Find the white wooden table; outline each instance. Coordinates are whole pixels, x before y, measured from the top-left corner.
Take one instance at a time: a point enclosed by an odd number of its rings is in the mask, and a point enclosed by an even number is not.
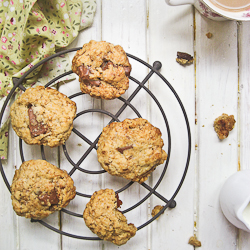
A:
[[[183,103],[190,124],[192,144],[192,152],[188,172],[183,185],[175,198],[177,204],[175,208],[166,210],[159,218],[140,230],[126,245],[118,247],[109,242],[82,240],[60,235],[39,224],[18,216],[13,211],[9,192],[1,178],[0,183],[0,250],[39,250],[50,249],[54,250],[99,249],[145,249],[156,250],[160,249],[179,250],[194,249],[188,242],[189,237],[196,235],[202,244],[201,249],[246,250],[250,249],[250,234],[236,228],[223,216],[219,203],[220,189],[227,178],[237,171],[249,168],[250,131],[249,80],[250,52],[249,48],[250,38],[250,23],[238,23],[234,21],[217,22],[204,18],[191,6],[171,7],[166,5],[164,0],[147,1],[143,0],[104,0],[97,0],[97,11],[93,26],[83,31],[70,47],[78,47],[92,39],[102,40],[121,45],[126,52],[142,59],[151,65],[156,61],[163,63],[160,72],[171,84]],[[156,191],[167,198],[171,198],[182,177],[187,156],[187,130],[184,119],[177,101],[165,83],[155,75],[145,84],[159,100],[168,119],[171,133],[171,154],[168,168],[163,180]],[[76,171],[72,176],[78,191],[90,194],[99,189],[108,187],[117,190],[129,182],[106,174],[98,175],[89,175]],[[153,101],[145,91],[141,90],[131,103],[140,111],[140,115],[162,130],[165,150],[169,150],[168,139],[162,116]],[[68,233],[87,236],[96,236],[86,227],[83,219],[63,213],[55,213],[44,220],[56,228]],[[76,120],[74,127],[87,136],[89,140],[94,141],[104,126],[110,121],[109,117],[93,113],[89,113]],[[162,200],[153,195],[140,206],[125,215],[129,222],[139,226],[151,218],[151,210],[156,205],[166,205]],[[79,111],[94,108],[104,109],[114,114],[122,104],[121,100],[105,101],[97,100],[85,95],[75,99]],[[227,139],[220,141],[213,129],[213,120],[223,113],[235,116],[236,126]],[[20,167],[21,161],[18,147],[18,140],[11,130],[9,160],[3,164],[7,178],[11,183],[16,166]],[[136,183],[119,195],[123,203],[121,210],[124,210],[137,202],[147,194],[148,190]],[[71,158],[77,162],[89,146],[73,133],[66,145]],[[65,158],[62,150],[45,148],[46,159],[61,168],[70,171],[72,167]],[[141,82],[150,70],[131,59],[132,69],[132,76]],[[177,51],[186,52],[195,56],[194,64],[184,67],[175,62]],[[77,196],[66,209],[82,214],[88,199]],[[96,153],[94,149],[80,167],[90,170],[101,170],[96,158]],[[41,159],[40,147],[24,145],[25,159]],[[81,91],[76,80],[61,87],[60,91],[68,95]],[[151,186],[157,181],[164,166],[159,166],[146,183]],[[127,107],[118,119],[135,118],[136,114]],[[127,99],[138,85],[131,80],[130,89],[122,96]],[[210,39],[205,35],[209,32],[214,35]]]

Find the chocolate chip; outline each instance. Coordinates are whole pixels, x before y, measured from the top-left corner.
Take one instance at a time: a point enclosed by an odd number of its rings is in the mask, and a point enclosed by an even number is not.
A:
[[[193,60],[193,58],[190,54],[182,52],[177,52],[177,58],[182,59],[189,60],[187,61]]]
[[[123,154],[123,151],[129,149],[133,148],[133,145],[129,145],[131,146],[126,146],[121,148],[119,147],[115,149],[117,150],[121,153]]]
[[[90,69],[87,67],[83,65],[82,65],[78,67],[78,74],[79,76],[82,80],[85,85],[90,86],[95,86],[97,87],[102,83],[98,80],[91,80],[89,77]]]
[[[87,79],[83,80],[83,83],[88,86],[96,86],[96,87],[100,86],[101,82],[98,80],[94,80]]]
[[[78,67],[78,76],[79,74],[80,78],[85,79],[89,79],[89,72],[90,74],[89,68],[83,65],[82,65]]]
[[[104,71],[108,69],[109,65],[115,65],[110,61],[104,61],[101,66],[102,70]]]
[[[177,52],[177,56],[176,60],[179,64],[184,65],[189,65],[193,63],[193,58],[190,54],[182,52]]]
[[[43,204],[44,202],[44,205],[48,205],[49,202],[51,205],[55,205],[58,204],[59,200],[58,198],[55,190],[54,190],[49,194],[39,195],[38,198]]]
[[[33,111],[32,107],[29,107],[28,111],[29,119],[29,127],[31,135],[31,137],[35,137],[41,134],[45,134],[47,132],[47,128],[45,126],[42,122],[38,122],[36,119],[36,116]]]
[[[123,203],[119,198],[119,196],[117,192],[116,194],[117,204],[117,208],[119,208]]]
[[[125,71],[125,75],[128,76],[130,76],[131,68],[132,67],[126,66],[123,67]]]

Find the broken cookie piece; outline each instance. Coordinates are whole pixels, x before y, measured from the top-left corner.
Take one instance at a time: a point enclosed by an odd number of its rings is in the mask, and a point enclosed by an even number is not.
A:
[[[190,236],[190,240],[189,238],[188,244],[192,245],[196,247],[201,247],[201,243],[199,240],[198,241],[196,236],[192,236],[191,238]]]
[[[125,216],[117,209],[122,203],[119,199],[118,195],[111,189],[103,189],[98,191],[97,191],[92,195],[90,200],[87,204],[83,214],[83,216],[86,226],[94,233],[98,235],[98,237],[104,240],[109,241],[117,245],[121,245],[125,244],[128,240],[136,234],[137,228],[132,223],[128,224]]]
[[[222,140],[228,137],[230,131],[233,129],[236,122],[233,115],[228,116],[227,114],[223,113],[222,115],[215,119],[214,124],[214,129],[217,134],[219,138],[220,139]]]
[[[188,65],[193,63],[193,58],[190,54],[183,52],[177,52],[177,56],[176,60],[179,64],[184,65]]]
[[[161,211],[164,207],[165,206],[157,205],[156,205],[152,211],[151,213],[152,217],[153,217]],[[158,217],[155,219],[157,220],[160,218]]]

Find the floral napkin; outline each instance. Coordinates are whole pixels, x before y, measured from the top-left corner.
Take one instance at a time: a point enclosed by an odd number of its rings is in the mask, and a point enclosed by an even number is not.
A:
[[[5,0],[0,0],[0,30],[1,34],[0,47],[0,108],[1,108],[8,94],[13,86],[12,77],[20,78],[23,74],[43,59],[53,54],[59,49],[66,47],[76,38],[80,30],[88,27],[92,24],[96,8],[96,0]],[[24,85],[28,87],[35,85],[44,85],[55,76],[71,70],[71,64],[66,56],[62,56],[54,59],[39,67],[30,74]],[[1,123],[0,142],[0,154],[2,160],[7,158],[9,115],[9,106],[8,104]],[[68,76],[68,78],[63,80],[69,80],[74,76]]]

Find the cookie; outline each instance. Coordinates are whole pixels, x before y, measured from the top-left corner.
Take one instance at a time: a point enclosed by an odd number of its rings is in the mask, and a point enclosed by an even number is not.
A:
[[[12,104],[10,113],[12,126],[17,135],[27,143],[31,145],[35,144],[40,145],[47,145],[51,147],[55,147],[64,144],[69,137],[73,128],[73,120],[76,115],[76,104],[65,95],[54,89],[50,88],[45,88],[42,86],[36,86],[38,87],[28,89]]]
[[[129,77],[131,70],[131,66],[125,52],[121,46],[112,44],[104,41],[97,42],[97,41],[92,40],[88,43],[84,44],[82,49],[78,50],[72,61],[72,68],[73,72],[79,76],[80,88],[82,92],[88,94],[93,97],[98,98],[109,100],[119,97],[128,89],[129,85]]]
[[[121,245],[125,244],[128,240],[136,234],[137,228],[131,223],[127,225],[127,220],[125,216],[117,209],[122,202],[120,201],[118,197],[113,190],[109,189],[106,189],[97,191],[92,195],[90,200],[87,204],[83,214],[86,226],[89,227],[92,232],[98,235],[98,237],[104,240],[109,241],[117,245]]]
[[[74,198],[76,193],[73,181],[66,171],[60,169],[44,160],[28,160],[30,161],[23,162],[19,169],[16,170],[11,187],[11,196],[13,208],[17,215],[25,217],[39,220],[46,217],[56,211],[60,210],[68,205],[70,201]]]
[[[134,119],[126,119],[122,122],[114,122],[104,128],[98,142],[97,156],[102,168],[112,175],[124,177],[124,178],[141,183],[145,181],[153,170],[167,159],[167,154],[162,148],[164,144],[162,139],[160,130],[152,125],[147,120],[140,118]]]
[[[217,134],[219,138],[220,139],[222,140],[228,137],[230,131],[233,129],[236,122],[233,115],[228,116],[227,114],[223,113],[222,115],[215,119],[214,124],[214,129]]]

